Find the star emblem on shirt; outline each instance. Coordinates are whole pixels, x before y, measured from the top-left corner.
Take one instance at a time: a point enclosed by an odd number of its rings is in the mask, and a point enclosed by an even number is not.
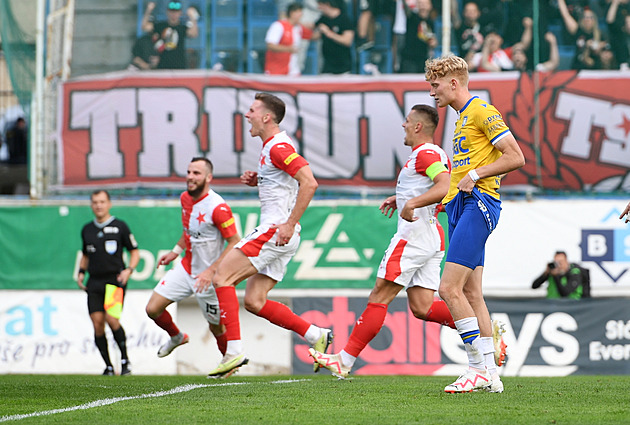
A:
[[[202,214],[200,211],[198,215],[196,218],[199,224],[203,222],[205,222],[205,214]]]

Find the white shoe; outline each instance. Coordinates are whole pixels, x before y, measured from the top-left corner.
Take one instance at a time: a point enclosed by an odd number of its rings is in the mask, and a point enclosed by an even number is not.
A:
[[[184,333],[183,336],[179,342],[176,339],[175,341],[171,338],[164,344],[159,348],[157,355],[160,358],[168,356],[176,347],[180,346],[189,342],[189,336]]]
[[[502,393],[504,390],[504,386],[500,378],[500,377],[497,372],[496,374],[491,375],[492,384],[484,389],[486,392],[497,393]]]
[[[506,350],[507,346],[505,343],[502,335],[506,332],[504,323],[497,320],[492,320],[492,335],[494,347],[494,351],[495,363],[499,367],[504,365],[507,360],[507,355]]]
[[[346,379],[350,373],[352,367],[346,367],[343,363],[340,354],[328,354],[322,353],[317,351],[312,348],[309,348],[309,353],[316,363],[321,366],[331,371],[333,375],[341,379]]]
[[[448,393],[456,393],[471,392],[477,390],[485,390],[485,388],[491,386],[492,382],[492,378],[486,370],[480,371],[482,370],[469,369],[454,382],[445,387],[444,391]]]

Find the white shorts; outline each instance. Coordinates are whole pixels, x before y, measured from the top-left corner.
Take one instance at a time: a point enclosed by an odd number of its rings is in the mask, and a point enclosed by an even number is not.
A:
[[[409,244],[407,241],[395,235],[392,239],[384,255],[377,272],[377,277],[387,280],[408,288],[417,286],[437,291],[439,287],[440,279],[440,265],[444,255],[444,251],[427,250],[423,248]]]
[[[194,295],[204,316],[210,324],[220,325],[220,312],[218,299],[214,287],[211,285],[204,293],[197,293],[194,288],[195,280],[197,279],[188,274],[180,262],[174,268],[168,271],[154,289],[154,292],[174,302],[178,302],[192,295]]]
[[[289,262],[297,251],[300,241],[300,235],[297,229],[287,245],[281,246],[276,246],[277,234],[277,229],[270,229],[270,225],[262,225],[257,227],[249,234],[240,240],[235,247],[241,250],[249,259],[252,264],[256,269],[258,273],[265,275],[278,282],[282,280],[286,272],[286,268]]]

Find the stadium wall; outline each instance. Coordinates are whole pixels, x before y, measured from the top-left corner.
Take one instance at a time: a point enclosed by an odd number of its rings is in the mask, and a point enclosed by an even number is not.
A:
[[[484,288],[487,295],[499,297],[544,297],[545,289],[531,290],[531,283],[544,269],[556,250],[564,250],[571,261],[578,262],[590,269],[593,297],[630,296],[630,228],[618,218],[626,203],[627,199],[574,199],[504,201],[499,225],[487,243]],[[378,209],[379,201],[330,200],[313,202],[302,218],[301,246],[289,266],[284,280],[276,289],[322,291],[333,289],[371,289],[382,254],[396,228],[396,219],[383,216]],[[17,290],[34,289],[59,290],[76,288],[75,278],[81,249],[80,230],[93,217],[87,201],[60,201],[38,202],[6,203],[0,206],[0,247],[1,251],[0,288]],[[152,289],[167,269],[155,267],[157,259],[171,248],[181,234],[180,202],[152,200],[128,201],[114,200],[113,214],[128,222],[141,249],[141,261],[130,281],[130,289]],[[259,208],[257,202],[229,201],[235,214],[236,224],[241,235],[249,233],[258,221]],[[445,214],[440,214],[440,221],[446,229]]]
[[[505,341],[508,345],[508,361],[501,369],[502,376],[564,376],[572,374],[630,374],[630,312],[627,299],[598,298],[586,300],[489,299],[488,305],[493,317],[506,323]],[[69,374],[99,374],[104,366],[95,347],[84,294],[79,291],[59,291],[3,291],[0,306],[0,373]],[[427,375],[458,375],[466,367],[467,358],[457,331],[415,319],[407,307],[405,297],[399,297],[390,306],[383,329],[362,353],[353,370],[354,375],[374,374]],[[129,291],[121,320],[128,338],[128,351],[134,374],[166,375],[171,374],[204,375],[219,363],[220,354],[196,303],[191,300],[169,307],[181,329],[190,334],[192,341],[161,360],[155,354],[169,336],[145,316],[144,309],[150,290]],[[243,375],[312,374],[306,343],[302,339],[247,312],[240,311],[243,345],[251,362],[239,372]],[[283,294],[281,289],[273,298],[288,303],[296,313],[320,326],[331,327],[335,335],[332,350],[336,353],[345,346],[352,327],[366,305],[367,296],[346,295],[337,290],[311,297]],[[119,370],[119,353],[109,333],[110,354]]]
[[[576,373],[599,374],[627,374],[630,357],[629,260],[630,231],[618,217],[626,199],[564,199],[528,201],[505,201],[499,226],[488,241],[484,284],[493,316],[507,323],[510,360],[502,372],[507,376],[556,376]],[[94,346],[85,297],[74,282],[80,246],[79,228],[92,217],[87,201],[41,201],[3,203],[0,209],[0,248],[3,253],[0,273],[0,373],[98,373],[103,367]],[[336,335],[333,350],[343,347],[355,320],[364,308],[382,252],[395,228],[395,220],[381,215],[374,201],[315,201],[304,216],[301,249],[290,264],[286,280],[271,292],[272,298],[288,304],[302,317],[321,326],[332,326]],[[148,319],[143,311],[153,287],[164,271],[155,269],[155,260],[179,237],[179,207],[177,201],[115,201],[112,212],[129,222],[141,246],[143,259],[131,281],[122,321],[129,337],[129,350],[136,374],[204,374],[215,366],[221,357],[193,299],[170,308],[182,329],[191,334],[192,342],[164,360],[154,355],[167,336]],[[356,368],[355,374],[433,374],[458,375],[466,358],[455,331],[415,320],[408,310],[403,293],[390,307],[385,328],[364,352]],[[241,311],[243,336],[251,363],[242,374],[302,374],[310,371],[303,340],[245,311]],[[579,261],[591,270],[593,300],[544,300],[544,289],[530,290],[531,281],[541,272],[557,248],[565,250],[572,261]],[[258,220],[256,203],[235,201],[233,205],[240,233],[247,232]],[[117,349],[112,345],[112,355],[117,356]]]

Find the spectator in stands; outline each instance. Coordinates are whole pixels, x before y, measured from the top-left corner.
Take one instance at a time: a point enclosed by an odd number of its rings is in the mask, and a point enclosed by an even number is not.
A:
[[[265,60],[265,74],[274,75],[285,75],[298,76],[301,72],[298,55],[299,50],[302,38],[303,28],[300,23],[303,13],[303,8],[301,3],[291,3],[287,9],[287,18],[273,22],[268,31],[265,38],[267,49]]]
[[[596,69],[600,67],[599,58],[600,53],[605,41],[600,30],[597,17],[593,11],[588,8],[584,8],[578,22],[570,12],[565,0],[558,0],[558,6],[566,29],[569,34],[574,37],[576,50],[572,65],[572,69]]]
[[[554,262],[548,263],[545,270],[532,284],[533,289],[539,288],[544,282],[548,280],[547,291],[547,298],[552,299],[563,298],[578,299],[590,297],[590,274],[588,270],[575,263],[569,263],[565,252],[561,251],[557,251],[554,256]]]
[[[358,52],[372,48],[374,45],[376,30],[376,18],[382,16],[393,20],[395,12],[396,2],[391,0],[359,0],[359,16],[357,22],[357,31],[356,44]]]
[[[11,128],[8,129],[5,137],[9,153],[8,163],[13,164],[27,164],[27,153],[28,143],[26,123],[24,118],[19,117]]]
[[[177,0],[172,0],[167,3],[167,20],[163,21],[153,22],[154,18],[152,13],[155,8],[155,2],[151,1],[148,4],[142,20],[142,29],[144,32],[157,34],[159,38],[156,43],[156,47],[160,57],[157,69],[184,69],[188,67],[185,44],[186,37],[195,38],[199,35],[198,26],[199,12],[193,7],[189,7],[186,12],[188,17],[188,22],[185,24],[181,22],[182,12],[182,3]]]
[[[536,71],[547,72],[555,71],[559,64],[559,53],[557,40],[555,36],[552,32],[547,32],[545,35],[545,39],[549,45],[549,58],[547,61],[539,63],[535,66]],[[526,50],[522,47],[522,43],[518,43],[512,47],[512,60],[514,67],[514,69],[522,72],[531,71],[532,67],[529,62]]]
[[[132,51],[133,58],[127,70],[146,70],[155,69],[159,63],[160,57],[155,45],[159,38],[158,33],[148,33],[137,39],[133,46]]]
[[[318,6],[317,0],[302,0],[303,13],[301,21],[303,31],[302,38],[298,53],[298,58],[300,70],[304,70],[308,52],[311,41],[313,31],[315,26],[315,22],[321,17],[321,12]],[[279,12],[279,19],[286,19],[288,6],[296,0],[276,0],[277,8]]]
[[[315,30],[313,34],[313,39],[322,39],[322,54],[324,63],[321,72],[324,74],[343,74],[350,73],[352,68],[351,46],[354,40],[354,27],[351,21],[345,12],[346,6],[343,0],[318,0],[318,6],[323,15],[320,18],[316,23]]]
[[[499,33],[504,34],[506,30],[504,21],[505,17],[506,0],[475,0],[480,10],[480,23],[482,27],[482,30],[487,27],[495,28]],[[509,30],[513,30],[513,28],[509,28]],[[521,3],[528,3],[526,2],[518,2]]]
[[[407,27],[406,21],[407,19],[407,10],[410,9],[415,10],[416,4],[416,0],[395,0],[394,20],[392,30],[392,53],[395,73],[400,71],[401,53],[404,48],[405,39],[405,35]]]
[[[484,39],[481,28],[480,19],[481,13],[479,7],[476,2],[471,0],[464,4],[462,15],[463,19],[458,19],[453,22],[453,26],[455,30],[456,38],[456,42],[458,46],[459,56],[463,58],[469,63],[475,53],[480,52],[482,48]]]
[[[606,15],[606,20],[610,37],[610,42],[613,54],[616,60],[622,67],[627,68],[630,61],[630,0],[611,0]]]
[[[531,43],[533,22],[531,18],[525,17],[522,23],[524,28],[520,42],[511,47],[503,48],[503,39],[498,29],[491,26],[488,27],[484,40],[482,51],[475,54],[469,63],[469,69],[481,72],[494,72],[514,69],[514,64],[512,60],[513,50],[516,47],[525,51],[528,49]]]
[[[416,0],[416,9],[414,10],[407,8],[406,30],[404,48],[401,53],[401,60],[400,73],[423,73],[426,60],[433,57],[433,52],[438,43],[434,28],[434,23],[431,18],[432,8],[431,0]]]
[[[619,69],[619,65],[614,55],[612,48],[610,44],[606,42],[600,51],[598,59],[598,69],[609,70],[615,70]]]

